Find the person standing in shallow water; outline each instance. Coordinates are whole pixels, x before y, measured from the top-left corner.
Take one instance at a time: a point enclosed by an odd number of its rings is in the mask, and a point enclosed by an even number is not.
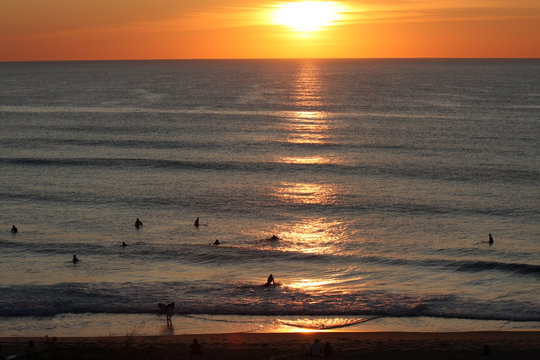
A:
[[[489,234],[489,241],[488,241],[490,245],[493,244],[494,241],[492,236],[493,235]]]
[[[79,262],[79,260],[76,255],[73,255],[73,259],[72,260],[73,264],[75,264]]]
[[[194,223],[195,228],[196,227],[199,227],[199,217],[197,217]]]
[[[11,233],[17,233],[18,231],[17,227],[14,225],[13,225],[11,229]]]
[[[141,222],[139,218],[137,218],[135,223],[135,227],[138,229],[142,227],[143,225],[142,220]]]
[[[174,314],[174,310],[175,306],[174,302],[170,302],[172,303],[166,305],[166,315],[167,323],[169,323],[172,321],[172,317]]]

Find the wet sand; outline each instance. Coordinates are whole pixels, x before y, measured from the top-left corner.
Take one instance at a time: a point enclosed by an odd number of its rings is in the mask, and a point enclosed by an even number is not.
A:
[[[540,331],[496,331],[494,332],[461,332],[439,333],[399,332],[321,332],[299,333],[240,333],[218,334],[162,336],[81,337],[69,337],[57,338],[55,342],[50,338],[8,337],[0,338],[1,354],[5,359],[14,354],[19,358],[48,359],[129,359],[133,360],[170,359],[297,359],[309,358],[309,348],[316,338],[323,344],[330,342],[333,348],[332,359],[514,359],[538,359],[540,352]],[[190,355],[190,345],[195,337],[202,346],[202,355]],[[489,348],[489,354],[483,354],[486,344]],[[28,347],[29,341],[33,341],[34,347]]]

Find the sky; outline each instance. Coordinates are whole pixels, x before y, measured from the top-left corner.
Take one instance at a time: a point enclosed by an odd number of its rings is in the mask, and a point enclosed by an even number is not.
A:
[[[408,58],[412,57],[449,58],[540,58],[540,0],[392,0],[330,1],[323,7],[314,1],[293,7],[285,1],[261,0],[236,0],[228,1],[206,0],[0,0],[0,61],[97,60],[144,59],[333,58]]]

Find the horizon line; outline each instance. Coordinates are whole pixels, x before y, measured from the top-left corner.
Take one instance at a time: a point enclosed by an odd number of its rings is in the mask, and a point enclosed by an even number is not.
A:
[[[243,60],[247,61],[252,60],[540,60],[540,57],[300,57],[282,58],[278,57],[274,58],[264,57],[242,58],[234,58],[229,58],[136,58],[114,59],[53,59],[31,60],[0,60],[0,63],[22,63],[55,62],[112,62],[135,61],[238,61]]]

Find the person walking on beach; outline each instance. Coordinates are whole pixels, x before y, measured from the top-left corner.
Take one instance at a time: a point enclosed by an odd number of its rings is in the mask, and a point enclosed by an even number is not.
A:
[[[135,227],[138,229],[142,227],[143,225],[142,220],[141,222],[139,218],[137,218],[135,223]]]
[[[311,347],[310,355],[313,356],[317,356],[319,357],[323,355],[323,350],[321,344],[320,344],[318,339],[315,339],[314,342]]]
[[[197,339],[193,339],[193,343],[190,346],[190,354],[193,355],[201,355],[202,353],[202,348]]]
[[[14,225],[13,225],[11,229],[11,233],[17,233],[18,231],[17,227]]]
[[[327,357],[332,357],[333,355],[333,348],[331,344],[327,341],[324,346],[323,350],[324,352],[324,356]]]

